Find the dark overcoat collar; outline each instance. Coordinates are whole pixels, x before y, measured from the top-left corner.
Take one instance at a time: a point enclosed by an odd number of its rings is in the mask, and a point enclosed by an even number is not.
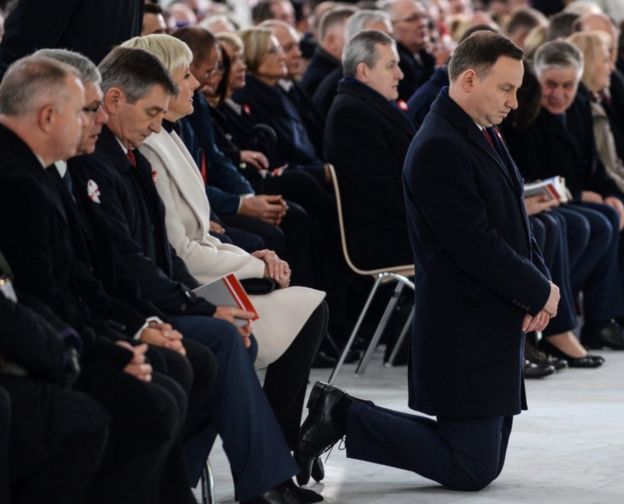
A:
[[[448,88],[444,87],[432,105],[431,110],[441,114],[448,118],[451,123],[459,129],[463,131],[468,140],[478,148],[500,167],[502,173],[515,191],[521,190],[520,183],[521,178],[517,169],[500,136],[496,130],[499,142],[502,149],[502,156],[498,154],[488,142],[475,122],[448,94]]]
[[[393,103],[367,85],[358,81],[351,77],[344,77],[339,82],[337,90],[337,97],[341,94],[348,94],[362,101],[392,122],[402,131],[411,138],[415,133],[415,128],[401,110]]]

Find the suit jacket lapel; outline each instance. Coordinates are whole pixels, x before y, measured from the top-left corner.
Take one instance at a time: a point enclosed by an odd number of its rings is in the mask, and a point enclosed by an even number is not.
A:
[[[466,125],[466,129],[468,138],[490,157],[498,165],[507,181],[511,186],[514,192],[518,192],[520,179],[517,171],[506,163],[505,161],[492,145],[491,146],[477,126],[474,124],[472,125]],[[509,161],[511,161],[511,157],[507,154]],[[503,145],[503,150],[506,151],[506,150]]]

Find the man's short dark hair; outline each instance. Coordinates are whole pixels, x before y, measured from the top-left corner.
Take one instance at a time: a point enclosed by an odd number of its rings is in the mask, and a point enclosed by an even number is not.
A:
[[[514,10],[504,30],[507,35],[511,36],[521,30],[525,30],[527,33],[535,27],[545,23],[547,21],[541,13],[535,9],[529,7],[525,7]]]
[[[280,2],[282,0],[262,0],[253,7],[251,11],[253,25],[259,24],[264,21],[274,19],[274,15],[272,11],[272,5]]]
[[[496,33],[485,31],[478,31],[459,44],[451,58],[448,68],[450,81],[453,81],[461,74],[465,71],[472,68],[481,77],[485,75],[498,60],[499,58],[505,56],[520,61],[523,59],[524,54],[522,50],[505,37]]]
[[[561,38],[566,38],[574,32],[575,30],[574,26],[576,22],[581,16],[575,13],[565,11],[556,14],[551,17],[547,35],[547,41],[555,40]]]
[[[117,87],[121,89],[130,103],[134,103],[149,93],[153,86],[160,85],[168,94],[176,95],[178,91],[177,85],[163,65],[157,58],[145,50],[115,47],[104,59],[98,67],[102,75],[102,88],[105,93],[112,87]]]
[[[343,5],[333,8],[323,14],[320,20],[318,33],[319,39],[322,42],[330,30],[335,26],[341,24],[345,24],[348,19],[357,11],[357,7],[347,6],[341,6]]]
[[[162,8],[159,4],[153,3],[146,3],[144,9],[144,14],[148,14],[163,15],[164,12]]]
[[[201,27],[185,27],[175,31],[172,35],[177,38],[186,43],[193,53],[193,63],[196,65],[208,58],[213,48],[217,46],[217,40],[211,32]]]

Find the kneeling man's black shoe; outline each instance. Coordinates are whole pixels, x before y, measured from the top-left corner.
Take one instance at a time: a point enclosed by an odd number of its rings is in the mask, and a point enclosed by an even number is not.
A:
[[[308,490],[306,492],[314,493],[319,499],[311,500],[302,499],[299,491],[304,489],[298,489],[291,480],[289,480],[253,499],[241,502],[241,504],[305,504],[309,502],[318,502],[323,500],[322,496]]]
[[[343,437],[346,433],[348,410],[352,400],[347,394],[332,386],[318,381],[314,386],[308,401],[308,407],[309,413],[301,427],[299,443],[294,456],[302,472],[297,476],[297,480],[300,485],[304,485],[309,481],[313,464],[316,458]]]

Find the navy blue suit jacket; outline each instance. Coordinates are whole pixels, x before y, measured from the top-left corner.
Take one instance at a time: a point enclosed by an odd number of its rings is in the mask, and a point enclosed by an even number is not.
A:
[[[416,129],[420,128],[426,116],[429,112],[432,104],[442,88],[449,85],[448,71],[446,67],[439,67],[433,74],[426,83],[417,89],[408,101],[408,108],[407,115],[412,121]]]
[[[240,195],[254,193],[253,189],[248,181],[240,173],[229,158],[217,147],[214,132],[209,105],[200,93],[195,93],[193,98],[194,112],[180,121],[182,130],[181,135],[186,146],[198,166],[201,166],[201,156],[206,156],[208,175],[208,182],[206,186],[206,192],[212,209],[218,214],[229,215],[238,213],[240,202]]]
[[[169,315],[212,315],[216,308],[205,300],[198,298],[189,290],[199,285],[169,243],[165,223],[165,209],[153,183],[150,163],[135,149],[137,167],[132,167],[121,146],[111,131],[105,125],[98,140],[95,153],[90,156],[82,156],[76,159],[72,173],[75,185],[80,191],[96,183],[98,190],[98,199],[92,203],[98,205],[110,225],[111,235],[119,253],[119,260],[123,268],[140,287],[142,296],[153,303],[159,310]]]
[[[399,82],[398,91],[399,89],[399,99],[407,102],[416,90],[427,81],[434,71],[435,67],[435,58],[425,50],[419,51],[420,63],[406,47],[397,41],[397,51],[400,58],[399,66],[404,75],[403,79]]]
[[[404,167],[404,184],[409,231],[416,267],[415,313],[409,380],[410,407],[434,415],[457,418],[475,418],[518,414],[526,405],[522,375],[524,335],[521,328],[525,313],[536,315],[543,307],[550,293],[549,274],[533,236],[524,207],[522,181],[508,153],[498,154],[484,137],[472,119],[452,100],[444,88],[434,103],[423,125],[410,145]]]

